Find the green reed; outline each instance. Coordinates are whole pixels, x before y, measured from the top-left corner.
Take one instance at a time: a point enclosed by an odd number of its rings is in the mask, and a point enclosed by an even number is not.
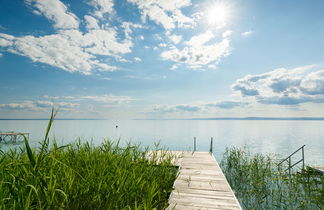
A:
[[[172,189],[173,183],[176,177],[177,169],[170,164],[172,157],[165,153],[162,161],[158,161],[158,155],[154,153],[148,158],[148,148],[144,149],[137,145],[129,145],[121,147],[118,142],[105,141],[99,146],[95,147],[89,143],[81,143],[80,139],[76,143],[59,147],[54,140],[53,146],[49,148],[49,132],[55,116],[53,111],[44,137],[39,149],[31,149],[27,139],[25,139],[25,148],[19,151],[13,150],[6,152],[1,151],[0,158],[0,209],[155,209],[164,209],[167,205],[168,197]]]
[[[280,159],[275,156],[256,154],[253,155],[245,149],[235,148],[227,148],[221,163],[221,167],[225,175],[236,195],[241,205],[245,209],[324,209],[324,176],[320,174],[315,173],[309,169],[293,173],[294,174],[289,175],[285,167],[277,167]]]

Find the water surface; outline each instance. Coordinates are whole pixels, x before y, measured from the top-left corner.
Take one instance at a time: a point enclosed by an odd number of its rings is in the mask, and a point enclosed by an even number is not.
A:
[[[63,144],[74,142],[79,136],[82,141],[92,141],[94,145],[99,145],[105,138],[112,139],[116,139],[120,138],[122,144],[127,142],[140,143],[144,146],[153,146],[157,142],[171,150],[193,150],[193,138],[197,137],[197,149],[201,151],[209,151],[210,139],[212,136],[214,140],[214,155],[219,162],[226,147],[235,146],[239,147],[246,146],[251,152],[270,153],[286,156],[302,145],[306,143],[305,152],[306,162],[313,165],[324,165],[324,121],[283,120],[285,121],[273,120],[56,120],[54,123],[51,136],[56,138],[59,144]],[[31,145],[36,146],[38,141],[43,138],[47,124],[47,120],[0,120],[0,131],[30,132]],[[2,145],[3,150],[10,145]]]

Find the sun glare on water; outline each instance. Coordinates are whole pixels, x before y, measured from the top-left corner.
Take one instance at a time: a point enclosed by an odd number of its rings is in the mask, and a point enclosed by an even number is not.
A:
[[[226,22],[228,19],[228,13],[229,13],[228,9],[225,5],[221,4],[214,4],[208,11],[207,15],[207,19],[209,24],[226,24]]]

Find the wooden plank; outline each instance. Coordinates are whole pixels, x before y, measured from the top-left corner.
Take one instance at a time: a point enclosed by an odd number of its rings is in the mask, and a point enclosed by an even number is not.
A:
[[[192,202],[189,200],[174,200],[170,202],[170,206],[181,205],[197,207],[209,209],[238,209],[237,204],[219,203],[216,202],[212,203],[206,203],[202,201],[197,201],[197,200]],[[168,208],[171,209],[173,208]]]
[[[202,210],[217,209],[221,209],[219,208],[211,207],[207,208],[209,207],[203,207],[191,206],[179,204],[170,204],[170,206],[166,209],[179,210]],[[222,210],[232,210],[236,208],[226,207],[221,207]]]
[[[221,191],[211,190],[195,189],[178,189],[172,192],[175,193],[181,193],[194,194],[210,196],[222,196],[226,197],[227,196],[232,197],[232,193],[228,191]]]
[[[236,203],[231,194],[224,195],[220,193],[218,194],[220,195],[215,195],[213,194],[209,195],[193,193],[189,192],[190,193],[176,192],[178,193],[174,193],[170,196],[171,200],[173,198],[177,199],[184,198],[194,199],[195,198],[201,198],[205,199],[220,200],[227,201],[231,203]]]
[[[236,200],[227,200],[217,199],[211,198],[213,199],[208,198],[196,197],[187,197],[183,196],[180,198],[172,197],[172,200],[169,202],[171,203],[188,204],[186,205],[191,204],[191,205],[195,204],[195,206],[215,206],[220,205],[225,206],[236,207],[237,205],[235,201]]]
[[[216,206],[214,205],[210,206],[207,205],[203,206],[198,206],[194,204],[193,205],[189,205],[177,203],[178,204],[170,204],[170,206],[166,209],[171,210],[206,210],[215,209],[230,210],[234,210],[238,208],[227,206],[218,205]]]

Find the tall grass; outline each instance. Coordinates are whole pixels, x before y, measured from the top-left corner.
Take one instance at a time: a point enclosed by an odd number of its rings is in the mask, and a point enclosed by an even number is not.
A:
[[[118,142],[104,141],[101,146],[95,147],[88,143],[82,143],[78,141],[74,144],[59,147],[55,142],[49,148],[49,132],[55,116],[54,110],[52,113],[45,136],[38,150],[31,149],[25,137],[25,148],[20,150],[1,151],[0,160],[0,209],[155,209],[162,209],[166,207],[169,194],[172,190],[172,186],[176,176],[177,169],[171,165],[171,157],[166,157],[159,161],[157,155],[153,155],[149,160],[147,156],[148,149],[142,149],[137,145],[128,145],[124,147],[119,146]]]
[[[294,173],[290,176],[284,168],[278,166],[279,159],[273,156],[258,154],[253,155],[246,150],[238,148],[228,148],[225,153],[221,163],[221,167],[225,175],[241,204],[244,209],[324,209],[324,176],[313,172],[310,170],[303,171],[302,173]]]

